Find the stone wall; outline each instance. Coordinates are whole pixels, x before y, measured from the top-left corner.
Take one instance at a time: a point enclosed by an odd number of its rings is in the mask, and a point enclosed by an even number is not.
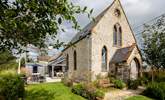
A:
[[[118,0],[115,1],[117,2],[114,3],[103,17],[93,29],[92,32],[92,70],[94,73],[93,79],[95,79],[95,76],[100,73],[105,74],[106,72],[101,72],[101,61],[102,61],[101,55],[103,46],[106,46],[108,52],[107,57],[108,55],[107,62],[108,66],[109,67],[109,63],[116,51],[116,50],[120,48],[129,46],[137,42],[135,40],[133,34],[130,28],[126,18]],[[118,23],[121,25],[122,29],[122,45],[121,47],[117,47],[113,45],[113,30],[114,26],[117,22]],[[116,17],[114,14],[114,12],[116,8],[120,10],[121,11],[121,15],[120,17]],[[108,72],[109,68],[107,70]]]
[[[87,37],[85,38],[74,45],[65,50],[63,53],[64,56],[68,54],[69,56],[69,69],[67,73],[68,77],[71,78],[86,78],[87,75],[88,77],[87,73],[89,73],[91,66],[91,38],[89,37]],[[74,70],[74,61],[73,54],[75,50],[77,54],[77,70]]]
[[[110,62],[116,51],[118,49],[129,46],[136,43],[135,39],[131,30],[128,22],[121,6],[118,0],[116,0],[112,6],[110,7],[97,24],[91,31],[91,35],[87,38],[87,36],[85,39],[81,40],[73,46],[72,46],[64,51],[63,54],[64,55],[68,54],[69,56],[69,68],[68,75],[70,78],[77,77],[86,76],[91,75],[92,80],[95,80],[97,75],[101,74],[101,75],[105,76],[108,75],[109,70],[111,66],[109,66]],[[122,28],[122,46],[120,47],[114,46],[113,43],[113,33],[114,25],[117,23],[119,23]],[[101,71],[102,59],[102,48],[105,46],[107,50],[107,71],[103,72]],[[129,65],[132,59],[136,58],[139,59],[140,63],[142,63],[141,58],[141,57],[137,48],[134,50],[132,54],[126,63]],[[119,69],[117,74],[119,74],[118,76],[121,78],[121,72],[125,71],[124,72],[125,76],[122,76],[127,78],[129,77],[128,74],[129,67],[125,67],[125,69],[122,69],[123,65],[122,67],[118,68]],[[75,49],[77,53],[77,69],[75,72],[73,69],[73,53]],[[119,17],[115,16],[114,12],[116,8],[120,10],[121,15]]]
[[[139,74],[141,77],[142,73],[142,67],[141,69],[142,63],[142,59],[140,53],[137,48],[138,47],[135,47],[127,61],[128,62],[126,62],[119,64],[110,64],[110,70],[109,70],[112,77],[114,77],[114,76],[118,79],[124,80],[126,82],[129,78],[130,80],[130,76],[131,64],[132,60],[137,59],[139,64],[140,69],[139,70]]]

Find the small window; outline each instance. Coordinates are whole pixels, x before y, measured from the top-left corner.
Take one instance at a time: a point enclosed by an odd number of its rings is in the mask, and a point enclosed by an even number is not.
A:
[[[102,50],[102,70],[103,72],[107,71],[107,50],[105,46],[104,46]]]
[[[74,70],[77,70],[77,54],[75,50],[74,53]]]
[[[114,13],[116,17],[120,17],[121,15],[121,13],[119,9],[115,9]]]

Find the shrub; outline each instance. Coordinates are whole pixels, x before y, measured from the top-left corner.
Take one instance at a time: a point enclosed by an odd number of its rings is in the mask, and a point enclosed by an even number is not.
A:
[[[116,79],[114,77],[110,77],[112,78],[109,78],[111,83],[114,83]]]
[[[100,87],[99,84],[99,80],[96,80],[92,82],[93,85],[98,88]]]
[[[163,71],[154,71],[154,81],[159,82],[165,82],[165,72]],[[152,81],[152,73],[150,72],[143,72],[143,78],[144,76],[147,80]]]
[[[154,78],[156,82],[165,82],[165,72],[164,71],[160,71],[155,73],[155,77]]]
[[[4,98],[6,100],[18,100],[18,98],[23,98],[24,94],[24,83],[22,79],[21,80],[20,76],[15,73],[11,71],[2,71],[4,72],[0,72],[0,97]]]
[[[104,92],[102,92],[102,91],[97,89],[91,84],[85,84],[79,83],[81,84],[74,85],[72,88],[72,92],[81,96],[89,100],[96,100],[98,98],[103,98],[104,96]]]
[[[114,80],[114,84],[115,88],[123,89],[126,85],[122,80]]]
[[[162,83],[152,83],[148,85],[146,90],[142,93],[145,93],[143,94],[149,97],[154,98],[160,100],[165,100],[165,82],[160,82]]]
[[[137,89],[140,84],[140,80],[129,80],[128,83],[128,88],[131,89]]]
[[[72,92],[74,93],[82,96],[82,95],[85,90],[85,88],[83,84],[76,84],[78,85],[74,85],[72,88]]]
[[[62,83],[65,83],[63,84],[69,87],[73,86],[73,80],[72,79],[68,79],[65,77],[63,78],[62,79]]]
[[[150,82],[149,81],[146,77],[142,77],[138,79],[139,83],[139,85],[146,85]]]
[[[105,94],[104,93],[103,91],[97,89],[94,94],[95,94],[95,97],[103,98]]]

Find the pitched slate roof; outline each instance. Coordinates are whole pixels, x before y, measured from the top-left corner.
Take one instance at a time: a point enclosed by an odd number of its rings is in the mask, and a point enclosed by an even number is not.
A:
[[[137,46],[133,44],[132,46],[127,47],[119,49],[116,51],[110,63],[121,63],[127,61],[135,47]]]
[[[115,0],[114,0],[112,4],[108,7],[100,14],[95,18],[94,19],[93,21],[92,21],[84,28],[79,32],[78,32],[76,36],[72,38],[74,39],[71,40],[71,44],[73,44],[78,41],[86,37],[86,36],[91,34],[91,30],[95,27],[100,20],[106,13],[113,4],[114,4]]]
[[[51,65],[56,66],[56,65],[65,61],[66,61],[66,58],[63,56],[59,56],[58,58],[53,61],[49,62],[50,63],[47,65]]]
[[[114,0],[111,4],[110,6],[109,6],[101,13],[95,18],[94,17],[94,21],[92,21],[84,28],[79,32],[77,33],[75,37],[73,37],[69,44],[66,48],[65,47],[63,51],[62,49],[63,52],[67,49],[72,45],[78,42],[83,39],[87,36],[91,34],[91,31],[98,23],[106,13],[116,1],[117,0]],[[133,31],[131,27],[127,18],[127,16],[126,19],[130,28],[130,29],[132,32],[133,33]],[[124,11],[122,5],[121,7],[123,11],[125,16],[126,16],[126,15]],[[136,40],[135,35],[133,34],[133,36],[136,42]],[[120,4],[121,6],[121,4],[120,0],[118,0]],[[137,47],[139,50],[138,46]]]

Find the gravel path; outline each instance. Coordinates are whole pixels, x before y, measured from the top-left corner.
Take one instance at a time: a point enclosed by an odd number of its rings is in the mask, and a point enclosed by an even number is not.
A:
[[[104,100],[124,100],[129,97],[132,96],[138,95],[139,94],[143,92],[144,88],[143,87],[139,87],[139,89],[135,90],[122,90],[112,91],[105,94],[105,96]]]

